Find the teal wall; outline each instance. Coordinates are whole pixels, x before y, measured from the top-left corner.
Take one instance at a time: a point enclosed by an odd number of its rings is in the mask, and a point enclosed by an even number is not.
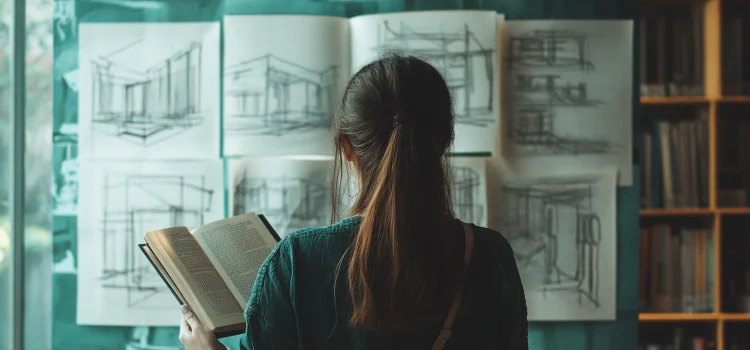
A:
[[[476,9],[495,10],[505,14],[507,19],[633,19],[637,11],[637,0],[382,0],[378,1],[344,0],[156,0],[80,0],[67,2],[75,5],[74,11],[56,11],[54,28],[54,124],[56,135],[62,123],[77,123],[77,94],[64,79],[65,74],[78,68],[77,24],[84,22],[149,22],[216,21],[222,19],[223,14],[314,14],[344,16],[349,17],[362,14],[402,11],[445,9]],[[529,340],[531,349],[599,350],[631,350],[637,347],[638,286],[638,183],[634,187],[618,189],[617,310],[617,320],[613,322],[580,322],[534,323],[530,325]],[[53,349],[91,350],[96,349],[125,349],[127,344],[137,342],[133,334],[143,331],[148,332],[150,345],[177,346],[177,328],[136,329],[127,327],[76,326],[76,273],[53,273]],[[55,216],[53,220],[55,262],[59,262],[69,251],[76,257],[76,218],[68,216]],[[56,138],[53,156],[55,172],[59,172],[60,159],[66,156],[67,145],[75,146],[75,142],[63,138]],[[232,350],[237,347],[237,339],[228,339],[227,344]],[[637,98],[638,92],[634,83],[634,102]],[[637,117],[638,104],[634,103],[634,111]],[[634,82],[639,73],[634,69]]]

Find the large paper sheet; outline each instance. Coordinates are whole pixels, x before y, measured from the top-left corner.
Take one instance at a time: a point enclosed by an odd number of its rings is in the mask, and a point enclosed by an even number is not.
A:
[[[104,160],[121,159],[203,159],[219,157],[220,118],[219,31],[219,23],[85,23],[80,25],[79,73],[79,134],[80,158]]]
[[[512,246],[524,287],[528,308],[528,320],[533,321],[599,320],[614,320],[616,315],[616,169],[594,172],[569,173],[531,178],[506,179],[502,185],[500,213],[501,232],[509,241]]]
[[[453,97],[455,122],[455,136],[453,152],[495,152],[497,148],[499,83],[497,45],[498,14],[493,11],[427,11],[419,12],[384,14],[355,17],[351,19],[351,33],[352,67],[355,71],[386,53],[395,52],[411,54],[420,57],[433,64],[444,76]]]
[[[87,185],[81,187],[78,208],[78,284],[77,323],[90,325],[151,326],[177,326],[179,322],[179,304],[137,246],[148,231],[176,226],[187,226],[190,230],[223,217],[223,163],[218,161],[163,161],[103,162],[85,161],[80,164],[80,182]]]
[[[485,158],[475,158],[462,157],[451,159],[452,200],[454,213],[458,219],[468,223],[472,223],[479,226],[486,226],[488,221],[487,216],[488,211],[487,204],[487,178],[486,173]]]
[[[235,159],[229,161],[229,201],[230,215],[238,215],[252,212],[264,215],[282,238],[299,229],[329,225],[331,217],[331,172],[332,162],[327,160],[303,160],[275,158],[256,158],[254,159]]]
[[[543,173],[560,168],[578,169],[584,167],[615,166],[619,171],[618,185],[631,186],[632,180],[632,22],[615,20],[591,20],[587,21],[507,21],[502,36],[507,45],[505,49],[506,83],[509,87],[505,98],[507,111],[503,134],[510,158],[516,171],[528,175]]]
[[[317,16],[281,15],[249,15],[245,16],[229,16],[225,17],[224,120],[224,153],[228,155],[333,155],[333,145],[331,129],[335,109],[349,74],[348,23],[346,18]]]

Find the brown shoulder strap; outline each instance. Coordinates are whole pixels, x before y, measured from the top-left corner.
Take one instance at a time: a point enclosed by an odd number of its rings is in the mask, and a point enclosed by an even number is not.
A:
[[[453,323],[459,311],[462,299],[462,288],[459,288],[447,316],[442,329],[431,350],[442,350],[451,335]],[[468,266],[470,262],[473,250],[474,240],[474,232],[471,224],[463,223],[463,225],[465,236],[465,248],[464,261],[466,266]]]

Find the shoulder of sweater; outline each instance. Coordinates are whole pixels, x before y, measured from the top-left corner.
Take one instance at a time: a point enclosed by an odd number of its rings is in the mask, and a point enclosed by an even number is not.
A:
[[[357,216],[353,216],[338,221],[330,225],[324,226],[306,228],[295,231],[284,238],[290,240],[302,239],[314,236],[334,234],[346,234],[351,233],[356,229],[357,229],[361,221],[361,217]]]

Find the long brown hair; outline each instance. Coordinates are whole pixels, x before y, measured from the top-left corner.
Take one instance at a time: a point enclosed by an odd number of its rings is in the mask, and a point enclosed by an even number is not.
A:
[[[451,222],[454,218],[451,203],[450,171],[446,155],[454,137],[452,103],[449,89],[441,74],[431,65],[416,57],[391,54],[363,67],[348,81],[334,126],[335,154],[333,180],[333,207],[334,221],[341,210],[341,193],[344,168],[344,149],[350,147],[359,185],[358,195],[348,215],[362,215],[359,231],[341,262],[348,259],[347,278],[352,307],[350,326],[377,331],[405,331],[432,326],[445,317],[446,306],[454,295],[463,267],[460,256],[451,238]]]

